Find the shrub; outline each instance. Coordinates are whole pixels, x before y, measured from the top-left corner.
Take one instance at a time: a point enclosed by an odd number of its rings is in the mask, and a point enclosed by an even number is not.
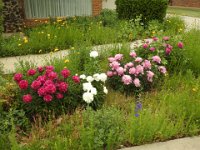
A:
[[[98,17],[102,22],[103,26],[108,26],[112,27],[116,26],[116,25],[118,22],[117,14],[116,11],[108,9],[103,9]]]
[[[3,13],[2,12],[3,8],[3,4],[2,0],[0,0],[0,49],[1,51],[2,42],[2,38],[3,24]]]
[[[142,15],[142,22],[145,23],[146,26],[148,22],[152,20],[158,20],[161,22],[163,21],[166,14],[166,10],[168,5],[168,0],[130,0],[116,0],[116,6],[117,6],[116,10],[120,19],[134,19],[138,16]]]

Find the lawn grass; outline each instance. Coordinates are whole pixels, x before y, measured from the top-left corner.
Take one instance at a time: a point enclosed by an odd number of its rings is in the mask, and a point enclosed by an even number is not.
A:
[[[200,19],[200,8],[196,8],[186,7],[170,6],[169,6],[167,10],[167,13],[172,14],[180,15],[185,16],[195,17],[199,17]]]

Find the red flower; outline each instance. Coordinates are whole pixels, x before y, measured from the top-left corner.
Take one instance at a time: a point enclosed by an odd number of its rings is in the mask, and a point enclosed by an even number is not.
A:
[[[68,69],[64,69],[61,71],[61,75],[65,78],[68,78],[70,75],[70,71]]]
[[[27,74],[30,76],[32,76],[36,74],[36,70],[32,69],[31,69],[27,71]]]
[[[46,91],[44,87],[40,87],[42,88],[39,88],[37,93],[38,93],[39,96],[43,96],[46,95]]]
[[[21,80],[19,83],[19,87],[24,90],[28,88],[28,81],[26,80]]]
[[[51,102],[53,98],[51,95],[45,95],[43,98],[45,102]]]
[[[57,93],[56,98],[59,99],[63,99],[64,95],[60,93]]]
[[[60,82],[62,83],[59,83],[58,88],[60,92],[65,93],[66,92],[68,88],[68,84],[64,82]]]
[[[75,83],[80,83],[80,79],[79,76],[73,76],[72,78]]]
[[[182,49],[184,45],[183,44],[182,42],[178,42],[178,46],[181,50]]]
[[[30,103],[32,100],[32,96],[29,94],[25,95],[24,94],[23,99],[24,103]]]
[[[50,84],[54,84],[55,83],[51,80],[46,80],[44,84],[44,86],[46,86]]]
[[[57,73],[53,72],[50,72],[48,75],[48,77],[52,80],[56,79],[58,77]]]
[[[32,89],[37,90],[39,87],[40,89],[41,83],[41,82],[36,80],[32,82],[31,87]]]
[[[43,85],[45,83],[46,79],[46,77],[44,76],[38,76],[37,81],[40,81]]]
[[[22,80],[23,76],[21,73],[17,73],[14,75],[14,79],[17,83],[18,82]]]
[[[37,68],[38,72],[42,73],[44,71],[43,66],[42,68],[41,66]]]
[[[54,94],[56,91],[56,86],[53,84],[49,84],[45,86],[45,91],[50,94]]]

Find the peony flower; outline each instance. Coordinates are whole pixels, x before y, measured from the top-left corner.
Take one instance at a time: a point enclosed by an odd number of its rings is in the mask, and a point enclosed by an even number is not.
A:
[[[99,75],[100,81],[105,82],[107,79],[107,75],[104,73],[102,73]]]
[[[142,62],[143,59],[141,57],[137,57],[135,60],[135,62],[139,62],[138,63]]]
[[[166,47],[165,51],[168,56],[171,52],[173,50],[171,49],[167,47]]]
[[[158,56],[154,56],[152,57],[153,61],[154,62],[155,62],[159,64],[161,63],[161,58]]]
[[[45,70],[54,71],[54,67],[52,66],[46,66],[45,68],[47,69]]]
[[[113,70],[116,70],[120,65],[120,63],[116,61],[114,61],[110,64],[110,68],[111,66]]]
[[[20,90],[21,89],[23,89],[24,90],[28,88],[28,81],[26,80],[21,80],[19,83]]]
[[[103,90],[103,92],[106,94],[108,94],[108,90],[104,85]]]
[[[144,45],[143,43],[143,48],[146,49],[147,49],[149,45],[146,43]]]
[[[94,88],[91,88],[90,92],[92,93],[90,94],[97,95],[97,89],[93,87]]]
[[[43,66],[42,68],[41,66],[37,68],[38,72],[42,73],[44,71]]]
[[[156,37],[151,38],[154,40],[152,41],[158,41],[158,38]]]
[[[126,85],[128,85],[132,83],[132,79],[130,75],[126,75],[122,76],[122,82]]]
[[[100,79],[100,75],[97,73],[93,75],[94,80],[98,82]]]
[[[159,66],[158,69],[161,73],[166,74],[167,71],[165,67],[163,66]]]
[[[86,82],[88,83],[83,83],[83,90],[86,91],[90,91],[93,87],[91,83],[92,82]]]
[[[136,74],[135,72],[136,75],[143,74],[144,74],[144,70],[143,66],[139,65],[137,66],[136,67]]]
[[[151,71],[147,71],[147,80],[150,82],[154,81],[153,80],[154,73]]]
[[[133,67],[129,69],[129,74],[130,74],[132,75],[136,73],[136,69]]]
[[[119,61],[123,59],[123,55],[121,54],[116,54],[114,58],[115,58],[115,60]]]
[[[68,89],[68,84],[64,82],[62,82],[58,84],[58,88],[60,92],[65,93]]]
[[[184,45],[183,44],[182,42],[178,42],[178,47],[182,49]]]
[[[36,74],[36,70],[32,69],[29,69],[27,72],[28,76],[32,76]]]
[[[136,87],[140,87],[141,86],[140,81],[138,78],[135,78],[133,82]]]
[[[61,75],[65,78],[68,78],[70,75],[70,70],[66,69],[64,69],[61,71]]]
[[[169,41],[167,40],[171,39],[167,36],[163,37],[164,42],[165,41]]]
[[[28,103],[32,102],[32,96],[29,94],[23,96],[23,101],[24,103]]]
[[[119,76],[120,74],[120,76],[124,74],[124,68],[120,67],[118,68],[116,69],[118,70],[116,70],[118,74]]]
[[[44,86],[46,86],[50,84],[54,84],[55,83],[51,80],[47,80],[44,82]]]
[[[94,58],[98,57],[98,52],[96,51],[91,51],[90,53],[90,57]]]
[[[51,95],[45,95],[43,98],[44,101],[47,102],[51,102],[53,98]]]
[[[14,79],[17,83],[18,82],[22,80],[23,76],[21,73],[17,73],[14,75]]]
[[[45,91],[50,94],[54,94],[56,91],[56,86],[53,84],[49,84],[45,86]]]
[[[40,89],[40,87],[42,83],[39,81],[36,80],[32,82],[31,87],[32,89],[37,90],[39,87]]]
[[[43,87],[40,87],[42,88],[39,88],[37,92],[39,96],[43,96],[47,94],[46,91],[47,90]]]
[[[51,72],[48,74],[48,78],[52,80],[57,79],[58,76],[56,72]]]
[[[46,77],[44,76],[37,76],[39,77],[35,80],[42,82],[40,83],[44,84],[46,80]]]
[[[80,79],[79,76],[73,76],[72,79],[75,83],[80,83]]]
[[[115,61],[117,60],[113,57],[109,57],[108,59],[111,64],[113,61]]]
[[[135,53],[137,52],[133,51],[131,53],[130,51],[130,56],[134,58],[138,55]]]
[[[81,76],[80,74],[80,79],[86,79],[86,75],[82,74]]]
[[[131,62],[128,63],[124,65],[126,66],[124,66],[126,70],[128,67],[130,68],[134,66],[135,65]]]
[[[63,99],[64,97],[64,95],[60,93],[57,93],[56,96],[57,99]]]
[[[107,74],[108,77],[112,77],[114,75],[112,71],[108,71]]]
[[[83,100],[87,103],[89,104],[90,103],[94,100],[94,95],[93,94],[89,92],[85,92],[83,95]]]
[[[145,60],[143,63],[143,67],[146,69],[151,69],[151,62],[149,60]]]
[[[95,79],[91,76],[89,76],[85,79],[89,82],[95,81],[93,80]]]
[[[153,52],[154,51],[157,49],[154,47],[150,47],[150,49],[149,50]]]

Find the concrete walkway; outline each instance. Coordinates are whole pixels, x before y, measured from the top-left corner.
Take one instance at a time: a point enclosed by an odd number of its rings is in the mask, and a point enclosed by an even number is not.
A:
[[[165,142],[161,142],[152,144],[148,144],[140,146],[136,146],[131,148],[125,148],[120,150],[200,150],[200,137],[192,137],[190,138],[185,138],[173,140]]]

